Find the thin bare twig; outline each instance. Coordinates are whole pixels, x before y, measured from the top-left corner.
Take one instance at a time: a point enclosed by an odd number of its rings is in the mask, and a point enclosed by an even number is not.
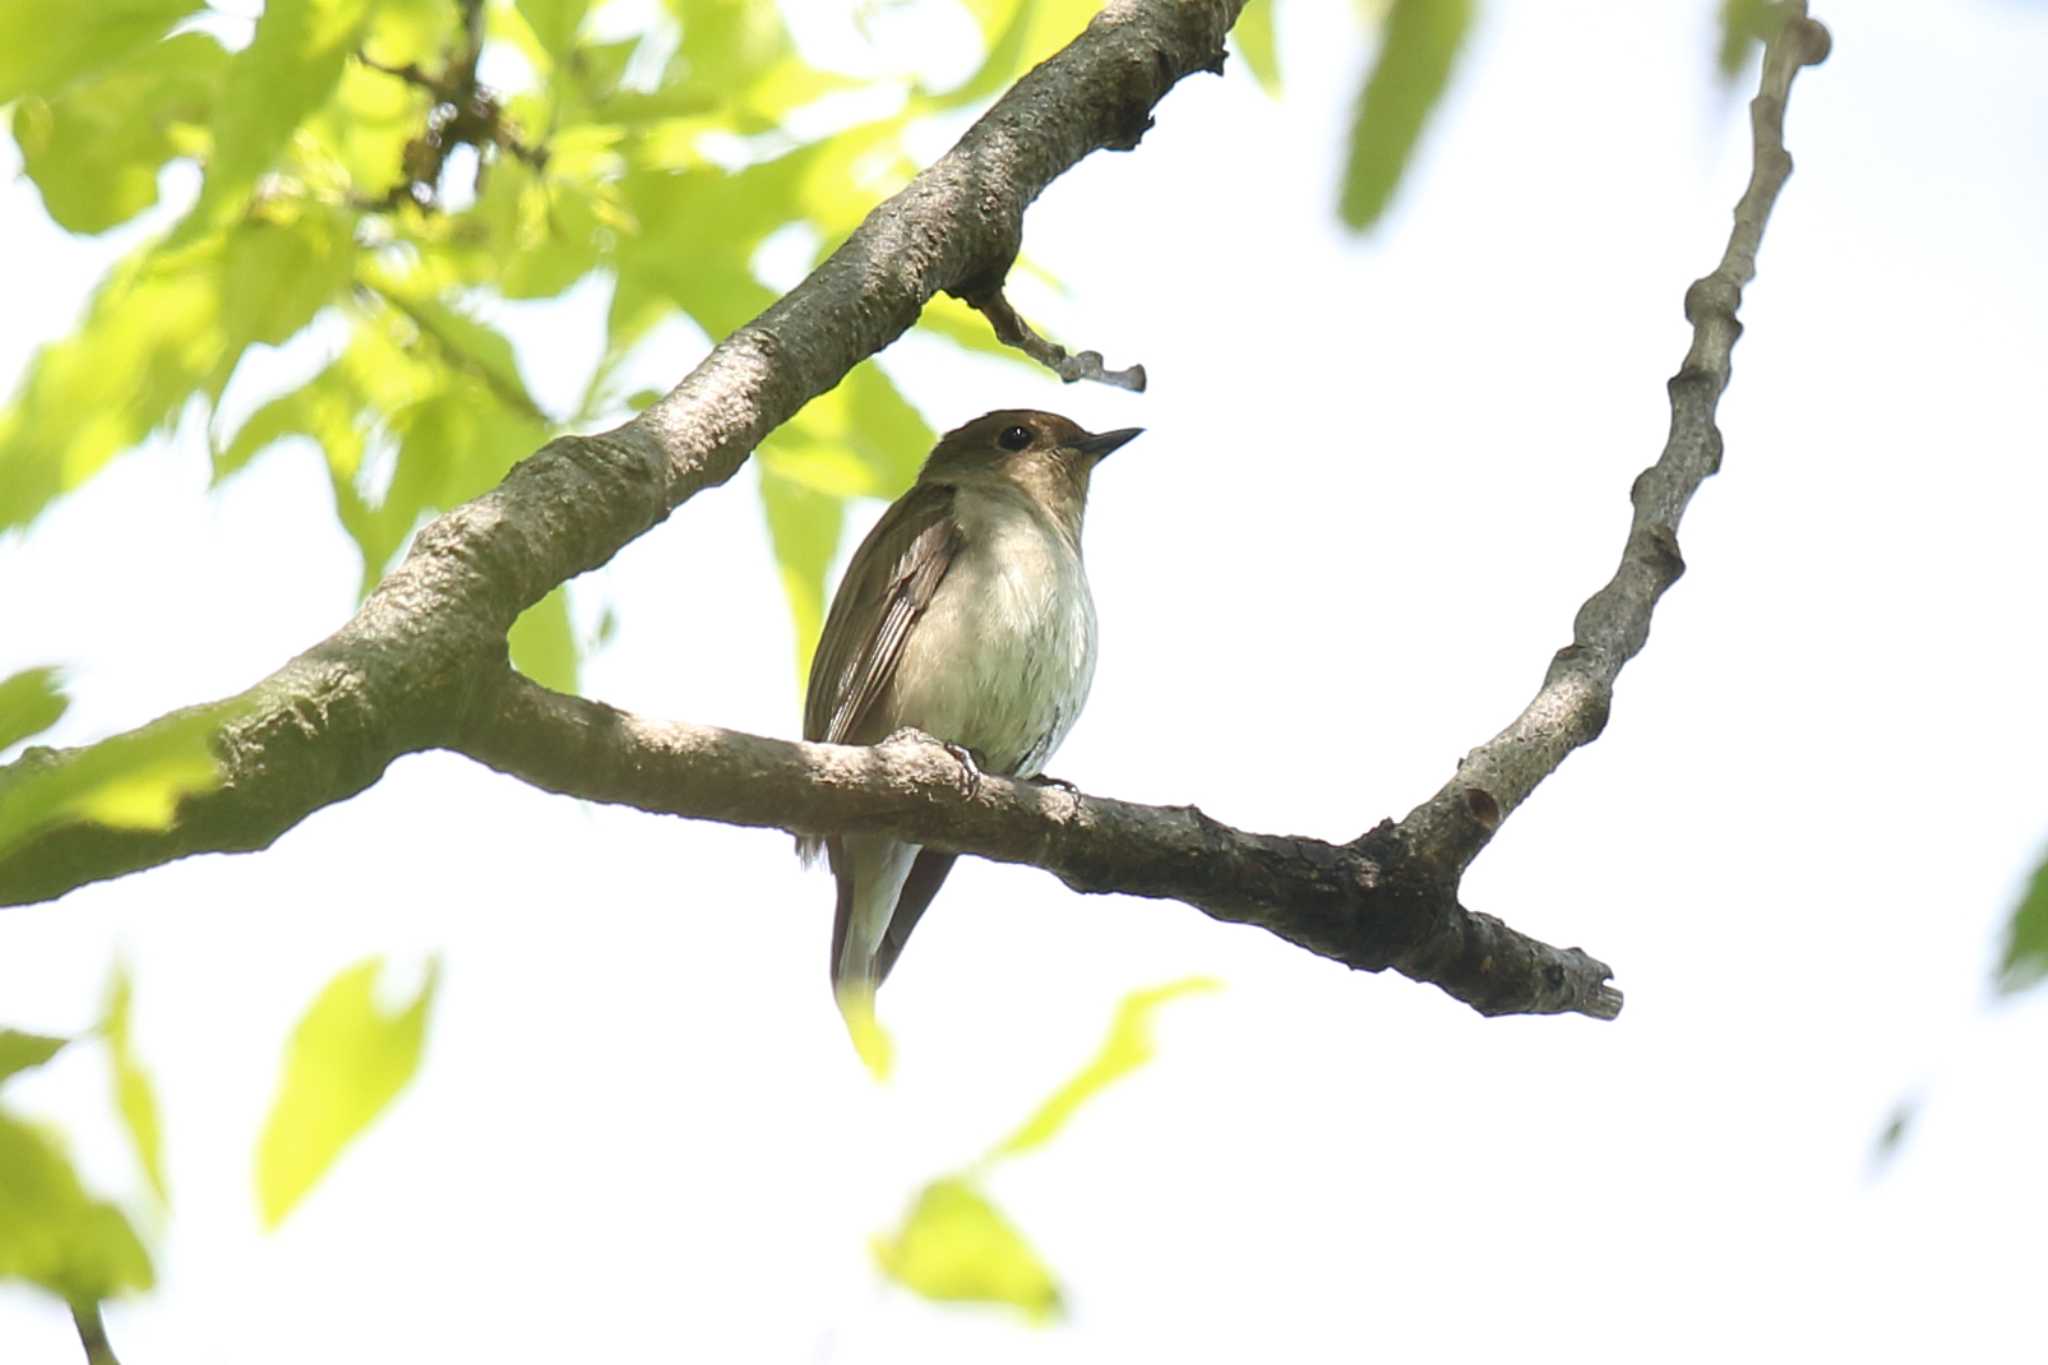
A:
[[[1718,401],[1729,381],[1731,351],[1741,331],[1737,315],[1743,288],[1754,276],[1756,255],[1768,215],[1793,166],[1783,138],[1785,104],[1798,70],[1825,60],[1830,45],[1826,28],[1807,16],[1806,0],[1784,5],[1784,24],[1766,46],[1760,92],[1751,104],[1754,163],[1748,186],[1735,209],[1733,229],[1719,266],[1686,290],[1684,310],[1695,331],[1684,363],[1667,385],[1673,412],[1667,442],[1657,462],[1639,475],[1630,491],[1634,512],[1620,565],[1610,581],[1582,605],[1574,621],[1573,642],[1557,653],[1536,696],[1505,730],[1467,754],[1448,783],[1400,822],[1400,832],[1410,846],[1454,876],[1461,875],[1503,822],[1572,751],[1597,737],[1607,722],[1617,674],[1645,643],[1656,603],[1684,570],[1676,533],[1691,496],[1721,466],[1722,438],[1715,420]]]
[[[1020,350],[1069,383],[1090,379],[1141,394],[1146,389],[1147,377],[1142,363],[1123,369],[1105,369],[1101,353],[1091,350],[1074,354],[1037,334],[1012,307],[999,283],[955,292],[957,296],[987,317],[997,338],[1005,344]]]

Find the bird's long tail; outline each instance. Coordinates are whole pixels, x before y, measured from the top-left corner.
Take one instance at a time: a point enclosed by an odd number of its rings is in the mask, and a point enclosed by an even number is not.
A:
[[[888,930],[906,879],[920,850],[917,846],[877,837],[850,836],[828,842],[837,891],[831,961],[831,978],[835,997],[856,1049],[877,1077],[886,1073],[889,1059],[888,1041],[875,1018],[875,992],[887,967],[881,959]]]

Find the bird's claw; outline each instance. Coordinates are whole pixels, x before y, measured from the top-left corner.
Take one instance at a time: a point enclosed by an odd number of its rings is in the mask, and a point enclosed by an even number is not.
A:
[[[1065,780],[1039,773],[1027,780],[1033,785],[1058,790],[1068,795],[1077,797],[1081,795],[1080,790],[1073,784]]]
[[[966,747],[940,739],[915,727],[905,726],[891,733],[882,743],[886,745],[910,744],[915,745],[935,745],[943,750],[959,764],[960,772],[957,784],[963,796],[970,799],[978,793],[982,774],[974,755]]]
[[[963,797],[971,799],[978,793],[981,777],[981,772],[971,752],[966,748],[957,744],[941,741],[941,746],[960,764],[959,786]]]

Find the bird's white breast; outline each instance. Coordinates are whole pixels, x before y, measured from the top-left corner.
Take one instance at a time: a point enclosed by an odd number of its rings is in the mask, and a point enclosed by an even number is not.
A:
[[[1096,614],[1078,549],[1033,503],[1010,490],[964,487],[956,494],[954,510],[965,541],[922,618],[907,639],[889,699],[893,726],[911,726],[974,751],[988,770],[1030,777],[1041,771],[1078,716],[1091,686],[1095,660]]]

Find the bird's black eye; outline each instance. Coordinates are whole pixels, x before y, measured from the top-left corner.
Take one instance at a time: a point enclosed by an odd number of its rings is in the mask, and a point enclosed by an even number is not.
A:
[[[1020,451],[1026,448],[1033,439],[1031,431],[1023,426],[1017,425],[1006,428],[998,437],[998,442],[1001,447],[1010,451]]]

